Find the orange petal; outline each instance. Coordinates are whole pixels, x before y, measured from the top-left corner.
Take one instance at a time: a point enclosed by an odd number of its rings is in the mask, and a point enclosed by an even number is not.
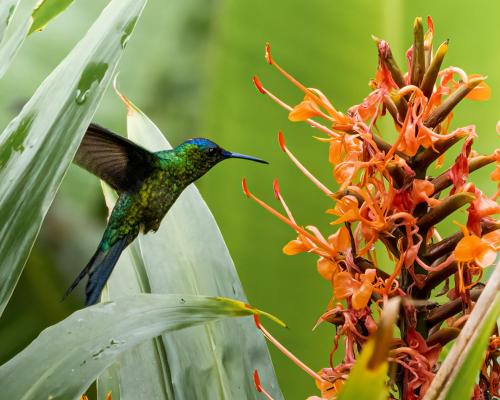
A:
[[[496,248],[500,245],[500,228],[496,230],[488,233],[484,235],[483,235],[481,239],[485,242]]]
[[[359,283],[353,279],[350,273],[346,271],[344,271],[335,275],[333,281],[334,283],[333,288],[334,292],[334,296],[337,300],[344,299],[352,295],[354,289],[353,287],[356,282],[359,286]]]
[[[373,286],[369,281],[365,280],[362,284],[359,289],[354,291],[352,298],[352,302],[353,308],[358,310],[363,308],[367,305],[373,291]]]
[[[335,138],[331,141],[329,149],[329,162],[334,165],[338,164],[342,159],[342,142],[340,138]]]
[[[487,216],[500,213],[500,205],[495,201],[487,197],[480,193],[474,201],[473,204],[476,210],[477,214],[481,217]]]
[[[350,247],[350,237],[348,229],[344,226],[343,225],[336,233],[332,235],[328,238],[328,242],[338,251],[344,251]]]
[[[333,262],[330,260],[326,258],[321,257],[317,262],[317,270],[320,275],[325,279],[329,281],[331,281],[333,276],[338,270],[339,269],[337,263]]]
[[[482,101],[488,100],[491,96],[491,88],[484,82],[482,82],[474,88],[467,94],[466,98],[471,100]],[[474,78],[481,77],[481,75],[475,74],[471,74],[473,75],[469,75],[469,79]]]
[[[497,252],[490,246],[485,246],[484,249],[476,259],[476,261],[479,266],[483,268],[487,267],[495,262],[497,254]]]
[[[471,236],[466,236],[459,241],[454,251],[455,260],[459,262],[470,262],[474,260],[476,256],[476,250],[482,246],[481,240],[478,236],[470,235]]]
[[[376,277],[376,270],[374,269],[366,269],[365,273],[361,275],[364,282],[366,281],[366,282],[370,283],[374,281]]]
[[[500,165],[497,165],[495,169],[490,175],[491,180],[495,181],[499,181],[500,183]]]
[[[293,109],[290,113],[288,117],[290,121],[304,121],[312,117],[318,116],[323,117],[324,115],[317,104],[311,100],[304,100],[296,106]]]
[[[304,244],[304,242],[299,239],[296,239],[289,242],[283,247],[282,251],[287,255],[294,255],[302,253],[307,252],[310,250],[310,246]]]

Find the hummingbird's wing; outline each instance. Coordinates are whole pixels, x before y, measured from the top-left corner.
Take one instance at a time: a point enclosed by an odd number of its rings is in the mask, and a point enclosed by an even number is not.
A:
[[[153,164],[155,157],[151,152],[124,138],[96,124],[92,123],[88,128],[77,152],[74,161],[78,165],[102,179],[119,192],[132,192],[138,189],[143,181],[151,174],[154,169]]]

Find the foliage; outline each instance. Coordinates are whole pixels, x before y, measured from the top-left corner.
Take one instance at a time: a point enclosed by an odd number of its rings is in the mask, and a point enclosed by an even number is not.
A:
[[[303,101],[292,107],[271,92],[254,76],[256,89],[287,110],[290,121],[304,121],[324,135],[319,140],[330,145],[329,160],[333,168],[333,175],[340,187],[335,193],[309,172],[286,146],[283,133],[277,134],[280,148],[314,185],[335,204],[326,211],[335,218],[331,224],[343,226],[326,236],[313,226],[302,227],[296,221],[284,199],[277,182],[274,182],[274,194],[286,213],[280,213],[249,191],[245,179],[242,186],[245,194],[296,231],[298,237],[284,246],[283,253],[290,255],[303,253],[316,254],[318,274],[331,283],[333,297],[319,322],[328,322],[336,328],[332,353],[336,353],[341,339],[345,345],[342,363],[323,369],[314,377],[325,399],[335,399],[354,364],[360,348],[365,346],[370,335],[377,331],[376,312],[385,308],[389,299],[400,296],[404,299],[398,325],[400,338],[391,344],[387,359],[392,365],[388,383],[393,398],[410,399],[422,398],[431,384],[438,366],[437,361],[442,348],[458,336],[465,323],[484,311],[474,306],[484,287],[480,282],[484,269],[493,264],[500,246],[499,221],[493,217],[500,209],[496,201],[500,191],[488,197],[468,179],[470,173],[492,163],[498,163],[490,179],[500,182],[500,149],[484,156],[472,151],[472,144],[477,135],[473,125],[450,130],[454,107],[463,99],[487,100],[491,93],[482,76],[468,74],[456,67],[440,68],[449,45],[447,40],[433,52],[434,25],[428,17],[428,30],[425,34],[421,18],[416,18],[414,26],[414,43],[407,53],[408,72],[404,74],[399,68],[386,41],[374,37],[380,60],[375,77],[370,83],[372,92],[361,103],[350,108],[346,114],[338,111],[320,90],[305,87],[280,66],[266,44],[266,60],[305,95]],[[473,396],[498,396],[500,367],[496,358],[497,352],[493,344],[489,351],[479,377]],[[444,239],[439,235],[439,224],[464,206],[468,206],[466,225],[459,225],[460,231]],[[449,149],[463,139],[462,149],[452,166],[434,178],[427,169],[434,163],[440,168]],[[390,134],[380,128],[384,116],[391,117],[396,133],[394,143],[385,141]],[[479,335],[491,335],[492,323],[476,327]],[[486,314],[493,322],[499,312],[494,305]],[[384,249],[393,267],[379,263]],[[459,389],[468,392],[466,380],[458,380]],[[434,293],[443,305],[430,299]],[[471,354],[478,354],[480,340]],[[492,335],[491,341],[498,344],[497,335]],[[289,351],[283,351],[295,362]]]
[[[239,300],[202,297],[201,293],[217,296],[224,294],[246,300],[234,266],[213,217],[193,186],[178,204],[168,227],[152,241],[147,239],[135,248],[141,255],[124,257],[124,263],[140,263],[133,272],[141,272],[151,276],[133,277],[127,269],[115,277],[114,283],[129,277],[128,285],[140,285],[131,291],[118,285],[107,290],[113,301],[80,311],[44,331],[31,345],[0,367],[3,394],[13,398],[72,398],[82,395],[99,374],[113,362],[118,361],[101,377],[100,390],[113,387],[113,398],[144,395],[149,389],[147,381],[137,385],[137,369],[141,362],[150,368],[147,378],[156,377],[163,390],[161,398],[212,396],[223,398],[241,397],[250,398],[258,395],[253,388],[251,369],[257,366],[266,372],[274,396],[281,397],[267,349],[259,333],[248,320],[233,324],[220,321],[197,328],[192,326],[217,319],[222,316],[241,316],[261,313]],[[80,141],[100,101],[146,2],[112,0],[86,35],[42,84],[20,113],[0,136],[0,175],[3,183],[0,201],[2,220],[0,254],[0,304],[3,311],[16,285],[44,218]],[[51,19],[68,7],[71,1],[63,0],[41,1],[33,12],[0,46],[0,51],[9,50],[9,57],[2,58],[1,73],[5,70],[27,34],[42,30]],[[138,141],[152,141],[154,146],[170,147],[161,133],[145,115],[137,109],[130,117],[133,127],[129,132],[141,136]],[[204,229],[197,240],[195,232],[201,225]],[[149,294],[123,298],[132,292]],[[194,249],[187,244],[204,243]],[[185,329],[179,336],[171,331]],[[158,280],[158,274],[164,274],[163,283]],[[9,2],[9,7],[15,7],[17,2]],[[13,9],[8,9],[9,20]],[[0,7],[0,16],[6,11]],[[164,240],[172,244],[165,247]],[[160,362],[150,363],[158,357]]]
[[[4,398],[21,399],[76,398],[83,394],[100,373],[118,357],[138,344],[162,333],[167,333],[229,316],[235,317],[262,313],[245,304],[231,299],[184,295],[142,295],[122,297],[123,298],[86,308],[76,312],[66,319],[42,332],[39,337],[24,350],[8,362],[0,367],[0,381]]]

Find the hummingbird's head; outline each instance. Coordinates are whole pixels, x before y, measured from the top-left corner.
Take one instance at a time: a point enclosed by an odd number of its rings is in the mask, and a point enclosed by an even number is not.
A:
[[[228,151],[222,148],[218,145],[210,140],[205,138],[193,138],[185,142],[179,147],[188,155],[189,159],[193,161],[201,167],[202,165],[207,170],[221,161],[230,158],[238,158],[267,164],[267,162],[261,159],[255,157]]]

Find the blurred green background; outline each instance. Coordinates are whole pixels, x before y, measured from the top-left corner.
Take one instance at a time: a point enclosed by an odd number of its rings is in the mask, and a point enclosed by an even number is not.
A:
[[[291,104],[297,104],[302,95],[264,61],[264,43],[270,41],[275,59],[307,86],[320,88],[340,111],[360,102],[368,92],[368,82],[375,72],[377,57],[371,34],[388,39],[401,66],[404,53],[411,43],[411,28],[414,17],[432,15],[436,28],[436,44],[450,37],[450,50],[444,64],[460,66],[468,72],[486,74],[493,91],[491,100],[483,103],[463,102],[455,113],[454,126],[476,124],[479,135],[475,150],[490,153],[497,145],[496,122],[500,117],[500,54],[497,47],[500,37],[500,3],[478,0],[474,2],[370,0],[208,1],[195,0],[171,1],[150,0],[122,59],[119,78],[120,88],[152,118],[174,145],[192,136],[207,136],[229,149],[259,156],[271,162],[267,167],[233,161],[218,167],[197,183],[216,218],[228,245],[251,303],[280,317],[290,325],[288,330],[269,327],[288,348],[315,370],[328,366],[334,330],[325,324],[312,333],[311,328],[331,297],[330,285],[316,274],[315,258],[304,255],[288,257],[281,253],[282,246],[295,236],[291,230],[244,197],[240,188],[241,177],[246,175],[250,189],[273,205],[272,180],[278,177],[283,193],[300,224],[315,224],[326,234],[332,233],[328,216],[324,212],[331,204],[291,163],[278,148],[276,132],[283,129],[289,147],[316,176],[333,188],[331,169],[327,161],[327,146],[311,138],[316,133],[304,124],[291,124],[283,110],[255,90],[250,79],[257,74],[268,88]],[[81,292],[61,303],[61,297],[68,285],[94,252],[105,223],[105,210],[97,178],[72,165],[45,221],[20,282],[0,323],[0,364],[8,359],[29,343],[42,329],[64,318],[83,304]],[[29,38],[0,84],[0,126],[4,127],[18,112],[40,83],[76,43],[106,4],[104,0],[76,0],[74,4],[44,31]],[[271,349],[281,387],[287,399],[300,399],[316,392],[313,381],[279,353]],[[97,122],[119,132],[125,131],[125,109],[111,89],[94,117]],[[477,185],[490,194],[495,190],[486,180],[489,170],[472,176]]]

